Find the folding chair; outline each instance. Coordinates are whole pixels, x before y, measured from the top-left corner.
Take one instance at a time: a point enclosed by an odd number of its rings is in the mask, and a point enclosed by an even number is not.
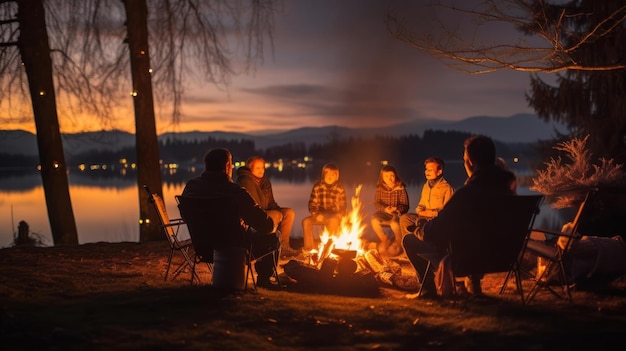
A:
[[[255,256],[252,247],[247,250],[247,266],[245,278],[246,289],[248,283],[249,277],[252,281],[252,286],[253,290],[256,290],[256,280],[254,276],[254,272],[253,268],[256,261],[271,256],[273,263],[273,274],[275,281],[276,279],[277,286],[281,286],[278,270],[278,265],[279,255],[276,251],[272,251],[261,255]]]
[[[482,203],[486,206],[480,209],[481,216],[474,216],[466,223],[461,223],[466,231],[449,242],[448,253],[454,281],[460,277],[481,276],[485,274],[506,272],[507,274],[500,290],[501,295],[504,292],[511,275],[515,276],[517,289],[523,305],[525,303],[520,270],[520,258],[523,251],[525,242],[533,226],[534,221],[544,197],[540,195],[507,195],[495,194],[486,196],[489,200]],[[420,256],[428,261],[427,267],[424,273],[419,273],[423,284],[427,271],[438,266],[445,256],[438,254],[427,255],[422,253]]]
[[[195,279],[200,280],[194,268],[195,262],[195,254],[190,250],[193,248],[191,239],[180,240],[178,237],[180,226],[186,224],[182,218],[169,219],[163,199],[157,193],[152,193],[149,187],[144,184],[144,189],[149,193],[149,202],[152,203],[157,213],[162,228],[168,240],[170,250],[167,263],[167,267],[164,279],[166,282],[169,273],[173,258],[175,252],[179,252],[182,256],[183,260],[173,272],[173,276],[172,281],[188,268],[191,270],[191,283]]]
[[[241,221],[234,203],[227,197],[207,197],[201,198],[178,195],[175,196],[181,215],[185,221],[197,256],[207,263],[214,264],[214,250],[227,247],[229,239],[241,232]],[[253,266],[256,261],[271,255],[273,260],[273,270],[274,276],[278,283],[278,257],[273,250],[261,256],[254,256],[252,248],[248,248],[245,253],[245,288],[247,288],[250,276],[252,281],[252,288],[256,291],[256,281],[253,274]]]
[[[547,240],[542,240],[528,239],[525,248],[525,253],[534,257],[540,258],[542,262],[546,264],[545,268],[541,269],[532,279],[534,283],[528,293],[527,302],[530,303],[541,289],[548,291],[560,299],[566,299],[573,304],[573,298],[571,292],[573,284],[570,280],[570,275],[566,266],[569,260],[569,256],[571,249],[575,242],[582,237],[576,232],[583,214],[597,192],[597,189],[591,189],[587,193],[582,201],[572,222],[568,232],[564,232],[545,229],[533,229],[532,233],[533,237],[539,236],[543,235]],[[556,273],[556,277],[550,277],[552,273]]]

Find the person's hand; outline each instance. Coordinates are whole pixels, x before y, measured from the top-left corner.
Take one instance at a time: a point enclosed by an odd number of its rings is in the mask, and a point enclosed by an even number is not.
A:
[[[415,234],[420,241],[424,241],[424,236],[423,232],[421,228],[418,228],[418,229]]]
[[[427,219],[423,218],[419,218],[416,223],[417,228],[421,230],[428,221]]]
[[[397,211],[397,208],[394,206],[388,206],[385,208],[385,212],[392,215]]]
[[[424,232],[423,230],[424,226],[428,221],[427,219],[421,218],[416,222],[416,225],[417,227],[415,233],[419,240],[422,241],[423,241],[424,237]]]

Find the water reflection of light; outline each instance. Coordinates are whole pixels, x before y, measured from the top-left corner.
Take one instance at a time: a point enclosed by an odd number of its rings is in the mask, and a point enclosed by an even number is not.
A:
[[[121,178],[101,178],[88,172],[77,176],[76,172],[70,175],[70,193],[78,231],[80,244],[101,241],[108,242],[139,241],[139,216],[138,191],[135,179]],[[0,190],[0,238],[0,247],[5,247],[10,245],[18,223],[23,220],[28,223],[32,232],[40,234],[47,239],[48,244],[52,243],[44,195],[39,173],[34,172],[28,175],[3,180],[4,190]],[[294,238],[302,238],[301,220],[308,214],[308,201],[314,180],[296,181],[271,177],[275,197],[279,205],[293,208],[296,214],[295,222],[292,234]],[[172,218],[178,217],[179,213],[174,196],[182,192],[185,183],[163,183],[163,194],[167,210]],[[374,202],[376,175],[364,183],[360,198],[364,206],[364,213],[369,216],[374,210]],[[536,224],[541,227],[558,228],[563,224],[557,212],[551,210],[547,204],[542,210]],[[413,175],[422,181],[408,182],[407,187],[411,212],[415,208],[423,183],[423,174]],[[346,179],[345,186],[349,200],[353,194],[354,185]],[[533,193],[526,186],[519,186],[518,193],[523,194]],[[450,169],[446,168],[451,182],[454,168],[452,163]],[[23,185],[26,180],[35,185],[25,189]],[[464,179],[454,180],[453,184],[458,185]],[[367,228],[369,235],[376,235]],[[459,173],[463,170],[459,161]],[[121,168],[120,173],[126,171]]]

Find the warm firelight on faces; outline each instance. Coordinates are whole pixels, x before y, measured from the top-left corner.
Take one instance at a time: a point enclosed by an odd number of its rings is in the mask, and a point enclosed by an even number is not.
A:
[[[425,164],[425,178],[428,180],[435,180],[442,172],[439,168],[438,164],[435,162],[429,162]]]
[[[339,178],[339,172],[335,170],[327,170],[324,175],[324,182],[329,185],[335,183]]]
[[[389,187],[394,187],[395,185],[396,180],[396,176],[394,172],[392,171],[385,171],[382,173],[382,177],[385,184]]]
[[[261,159],[254,161],[253,163],[248,165],[251,171],[252,175],[258,178],[262,178],[264,176],[265,170],[265,162]]]

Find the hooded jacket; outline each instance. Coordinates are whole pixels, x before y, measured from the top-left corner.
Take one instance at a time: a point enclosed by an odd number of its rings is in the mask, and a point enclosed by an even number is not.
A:
[[[253,175],[249,167],[243,166],[237,169],[237,183],[246,189],[251,196],[263,210],[275,210],[280,209],[280,207],[274,198],[271,183],[267,177],[258,178]]]

